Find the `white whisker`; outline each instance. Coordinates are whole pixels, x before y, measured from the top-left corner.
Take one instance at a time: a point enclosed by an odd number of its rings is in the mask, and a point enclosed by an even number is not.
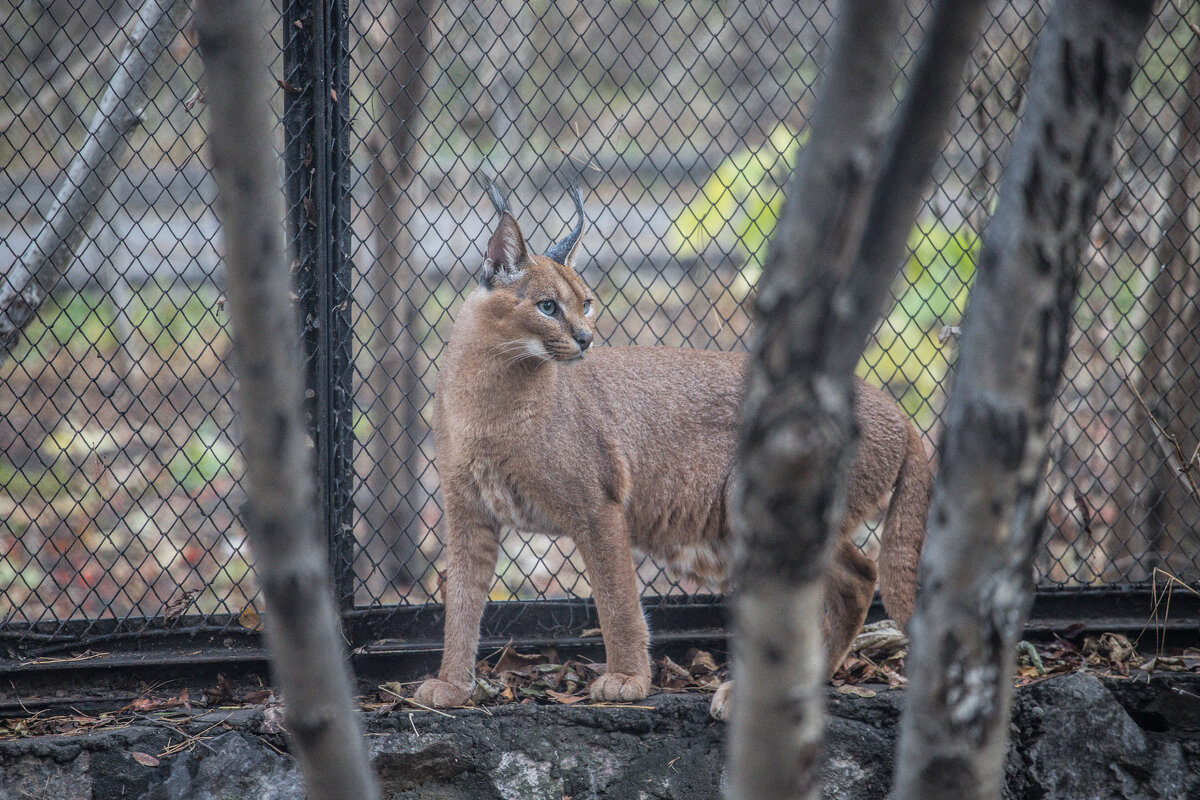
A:
[[[489,347],[488,354],[499,356],[517,349],[524,349],[526,345],[524,340],[508,340]]]
[[[553,355],[541,341],[530,338],[504,341],[489,347],[487,352],[490,357],[498,359],[504,367],[529,359],[534,359],[541,363],[555,360]]]

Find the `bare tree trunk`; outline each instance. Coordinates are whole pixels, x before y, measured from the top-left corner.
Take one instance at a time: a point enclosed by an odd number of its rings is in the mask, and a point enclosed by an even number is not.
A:
[[[1050,404],[1055,397],[1068,344],[1069,319],[1076,296],[1080,251],[1096,214],[1097,196],[1111,172],[1114,129],[1134,69],[1134,56],[1153,11],[1151,0],[1058,0],[1037,45],[1025,115],[1000,190],[998,208],[984,236],[975,286],[965,322],[955,385],[948,404],[939,471],[933,494],[917,612],[912,624],[909,681],[897,760],[896,798],[1000,798],[1016,645],[1032,596],[1034,558],[1047,501],[1044,479]]]
[[[1146,409],[1139,409],[1137,458],[1141,482],[1138,495],[1139,522],[1147,550],[1133,555],[1143,556],[1147,570],[1160,565],[1182,578],[1193,579],[1200,573],[1200,501],[1178,469],[1183,466],[1150,417],[1176,438],[1186,458],[1196,450],[1200,433],[1200,304],[1200,248],[1196,239],[1195,198],[1200,186],[1196,169],[1200,158],[1200,36],[1196,36],[1190,50],[1191,71],[1185,83],[1185,105],[1176,128],[1176,152],[1169,168],[1171,186],[1162,235],[1153,259],[1160,268],[1152,282],[1147,302],[1150,312],[1142,334],[1148,346],[1136,377]]]
[[[125,137],[140,120],[148,99],[146,84],[155,63],[179,31],[189,11],[187,0],[146,0],[139,12],[137,22],[126,49],[91,122],[84,145],[69,166],[44,223],[19,260],[0,281],[0,358],[7,357],[21,330],[34,317],[44,298],[56,287],[97,214],[100,197],[113,180],[128,143]]]
[[[357,800],[379,796],[353,705],[352,688],[332,593],[327,543],[321,541],[317,519],[314,464],[304,424],[299,322],[289,300],[290,285],[285,249],[279,163],[272,144],[271,82],[263,42],[269,26],[261,0],[200,0],[196,20],[199,48],[205,64],[212,164],[219,190],[218,209],[224,235],[230,317],[238,376],[248,504],[246,526],[267,611],[266,635],[272,656],[273,674],[286,702],[286,721],[311,798]]]
[[[378,592],[390,586],[402,592],[418,583],[430,564],[420,548],[419,512],[424,502],[418,447],[428,429],[420,414],[426,398],[419,378],[424,372],[416,331],[425,294],[412,264],[413,244],[408,225],[415,207],[409,188],[413,174],[410,152],[416,141],[412,125],[425,90],[423,70],[428,54],[429,11],[421,0],[396,0],[366,8],[376,16],[365,39],[377,53],[367,64],[378,114],[377,126],[366,141],[373,158],[368,173],[374,191],[367,209],[374,226],[373,239],[375,259],[367,274],[371,295],[367,310],[372,327],[368,350],[372,361],[368,374],[369,416],[374,428],[367,449],[370,462],[366,482],[369,494],[364,516],[367,529],[360,534],[370,563],[360,565],[360,574],[374,578],[372,590]]]
[[[818,794],[826,656],[821,631],[823,574],[829,547],[845,510],[845,472],[854,454],[853,373],[895,273],[925,185],[943,143],[984,3],[949,0],[936,4],[931,31],[921,46],[916,73],[895,123],[881,148],[881,135],[892,104],[892,50],[900,38],[899,3],[848,2],[839,23],[826,87],[814,113],[811,137],[792,180],[778,233],[773,237],[758,296],[759,331],[749,375],[741,442],[742,487],[736,496],[737,543],[734,579],[740,590],[734,605],[735,682],[730,753],[730,794],[734,798],[814,797]]]

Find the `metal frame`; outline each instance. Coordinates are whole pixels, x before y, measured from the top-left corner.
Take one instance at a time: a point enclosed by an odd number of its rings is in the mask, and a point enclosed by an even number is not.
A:
[[[283,18],[283,47],[287,88],[284,95],[285,170],[287,175],[288,226],[294,249],[293,271],[299,292],[304,356],[308,372],[308,408],[316,449],[317,482],[322,521],[329,536],[330,556],[339,608],[353,610],[353,511],[351,493],[353,467],[351,323],[349,222],[348,77],[349,65],[347,0],[314,1],[309,5],[298,2],[286,6]]]
[[[162,680],[175,692],[184,687],[202,688],[223,677],[245,683],[269,679],[269,661],[261,633],[240,627],[234,618],[218,626],[184,618],[169,630],[147,617],[142,630],[109,633],[95,623],[87,635],[73,641],[49,643],[41,648],[26,641],[14,659],[0,659],[0,717],[59,707],[117,708],[130,700],[147,681]],[[1024,636],[1030,641],[1049,641],[1061,635],[1074,638],[1120,632],[1149,652],[1164,646],[1197,646],[1200,642],[1200,596],[1185,590],[1128,586],[1078,590],[1042,590],[1037,593]],[[428,608],[366,609],[344,616],[345,635],[352,645],[351,660],[363,692],[382,681],[414,681],[435,671],[440,657],[442,606]],[[554,648],[562,657],[603,659],[602,639],[579,634],[598,625],[594,606],[589,600],[490,603],[485,610],[484,629],[502,633],[481,639],[479,654],[483,658],[509,644],[528,649]],[[663,598],[643,605],[652,633],[651,653],[679,657],[692,646],[725,655],[728,647],[721,597]],[[868,614],[869,623],[885,617],[877,599]],[[85,657],[62,657],[68,650],[84,650]]]

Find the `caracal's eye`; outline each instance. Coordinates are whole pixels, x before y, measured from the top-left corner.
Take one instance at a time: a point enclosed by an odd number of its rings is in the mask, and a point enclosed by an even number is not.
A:
[[[537,309],[546,316],[553,317],[557,312],[559,307],[556,301],[548,299],[539,302],[537,305]]]
[[[591,317],[593,314],[593,305],[591,300],[586,300],[583,305],[583,309],[585,317]]]

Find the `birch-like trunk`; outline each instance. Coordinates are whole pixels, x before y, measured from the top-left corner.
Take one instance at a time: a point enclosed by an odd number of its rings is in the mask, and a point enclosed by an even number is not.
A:
[[[372,236],[375,259],[368,271],[368,314],[372,327],[368,349],[371,364],[367,374],[368,415],[375,429],[367,442],[368,465],[366,479],[369,497],[364,510],[365,531],[361,535],[369,563],[358,566],[375,597],[390,587],[403,595],[421,579],[430,564],[420,548],[419,511],[425,500],[418,463],[419,445],[428,429],[420,414],[425,399],[420,378],[426,370],[417,338],[419,312],[427,294],[412,261],[414,252],[408,224],[416,207],[413,197],[411,151],[417,141],[412,128],[425,90],[423,70],[428,57],[429,17],[426,0],[397,1],[364,5],[363,11],[376,17],[369,25],[365,40],[376,52],[367,62],[379,121],[366,142],[373,158],[367,173],[373,192],[367,210],[374,227]]]
[[[212,164],[219,191],[217,209],[222,226],[239,403],[247,495],[246,529],[266,607],[266,638],[271,652],[273,677],[285,700],[285,720],[311,799],[367,800],[379,796],[353,703],[352,686],[333,598],[327,546],[318,530],[313,457],[304,423],[299,322],[291,305],[283,222],[284,211],[279,162],[271,143],[275,121],[268,101],[273,88],[264,45],[268,23],[262,0],[199,0],[196,19],[199,48],[204,61]]]
[[[787,192],[787,200],[764,270],[757,301],[758,328],[744,412],[740,453],[741,487],[735,498],[737,529],[734,576],[739,591],[734,604],[734,690],[729,773],[730,796],[737,799],[806,798],[818,795],[823,717],[825,647],[821,637],[822,577],[830,545],[844,513],[845,472],[854,454],[853,373],[903,257],[905,242],[962,84],[962,69],[978,34],[981,0],[949,0],[937,4],[909,91],[891,130],[884,134],[892,104],[893,50],[900,38],[900,3],[848,2],[839,23],[826,85],[814,113],[810,137]]]
[[[912,623],[908,686],[897,759],[896,798],[1000,798],[1017,641],[1033,594],[1033,560],[1046,507],[1045,470],[1050,403],[1055,398],[1068,345],[1068,323],[1076,295],[1081,247],[1095,218],[1099,192],[1111,172],[1114,130],[1134,68],[1135,54],[1154,8],[1150,0],[1058,0],[1037,45],[1024,117],[1001,185],[997,210],[984,235],[976,281],[965,320],[954,388],[947,407],[940,466],[933,494],[917,612]]]
[[[0,280],[0,359],[6,358],[22,329],[32,320],[44,299],[57,286],[96,217],[101,196],[114,179],[128,146],[127,135],[140,121],[148,100],[147,87],[156,62],[180,30],[189,12],[187,0],[146,0],[137,15],[137,21],[125,50],[92,119],[83,146],[71,162],[43,224],[15,265]]]

